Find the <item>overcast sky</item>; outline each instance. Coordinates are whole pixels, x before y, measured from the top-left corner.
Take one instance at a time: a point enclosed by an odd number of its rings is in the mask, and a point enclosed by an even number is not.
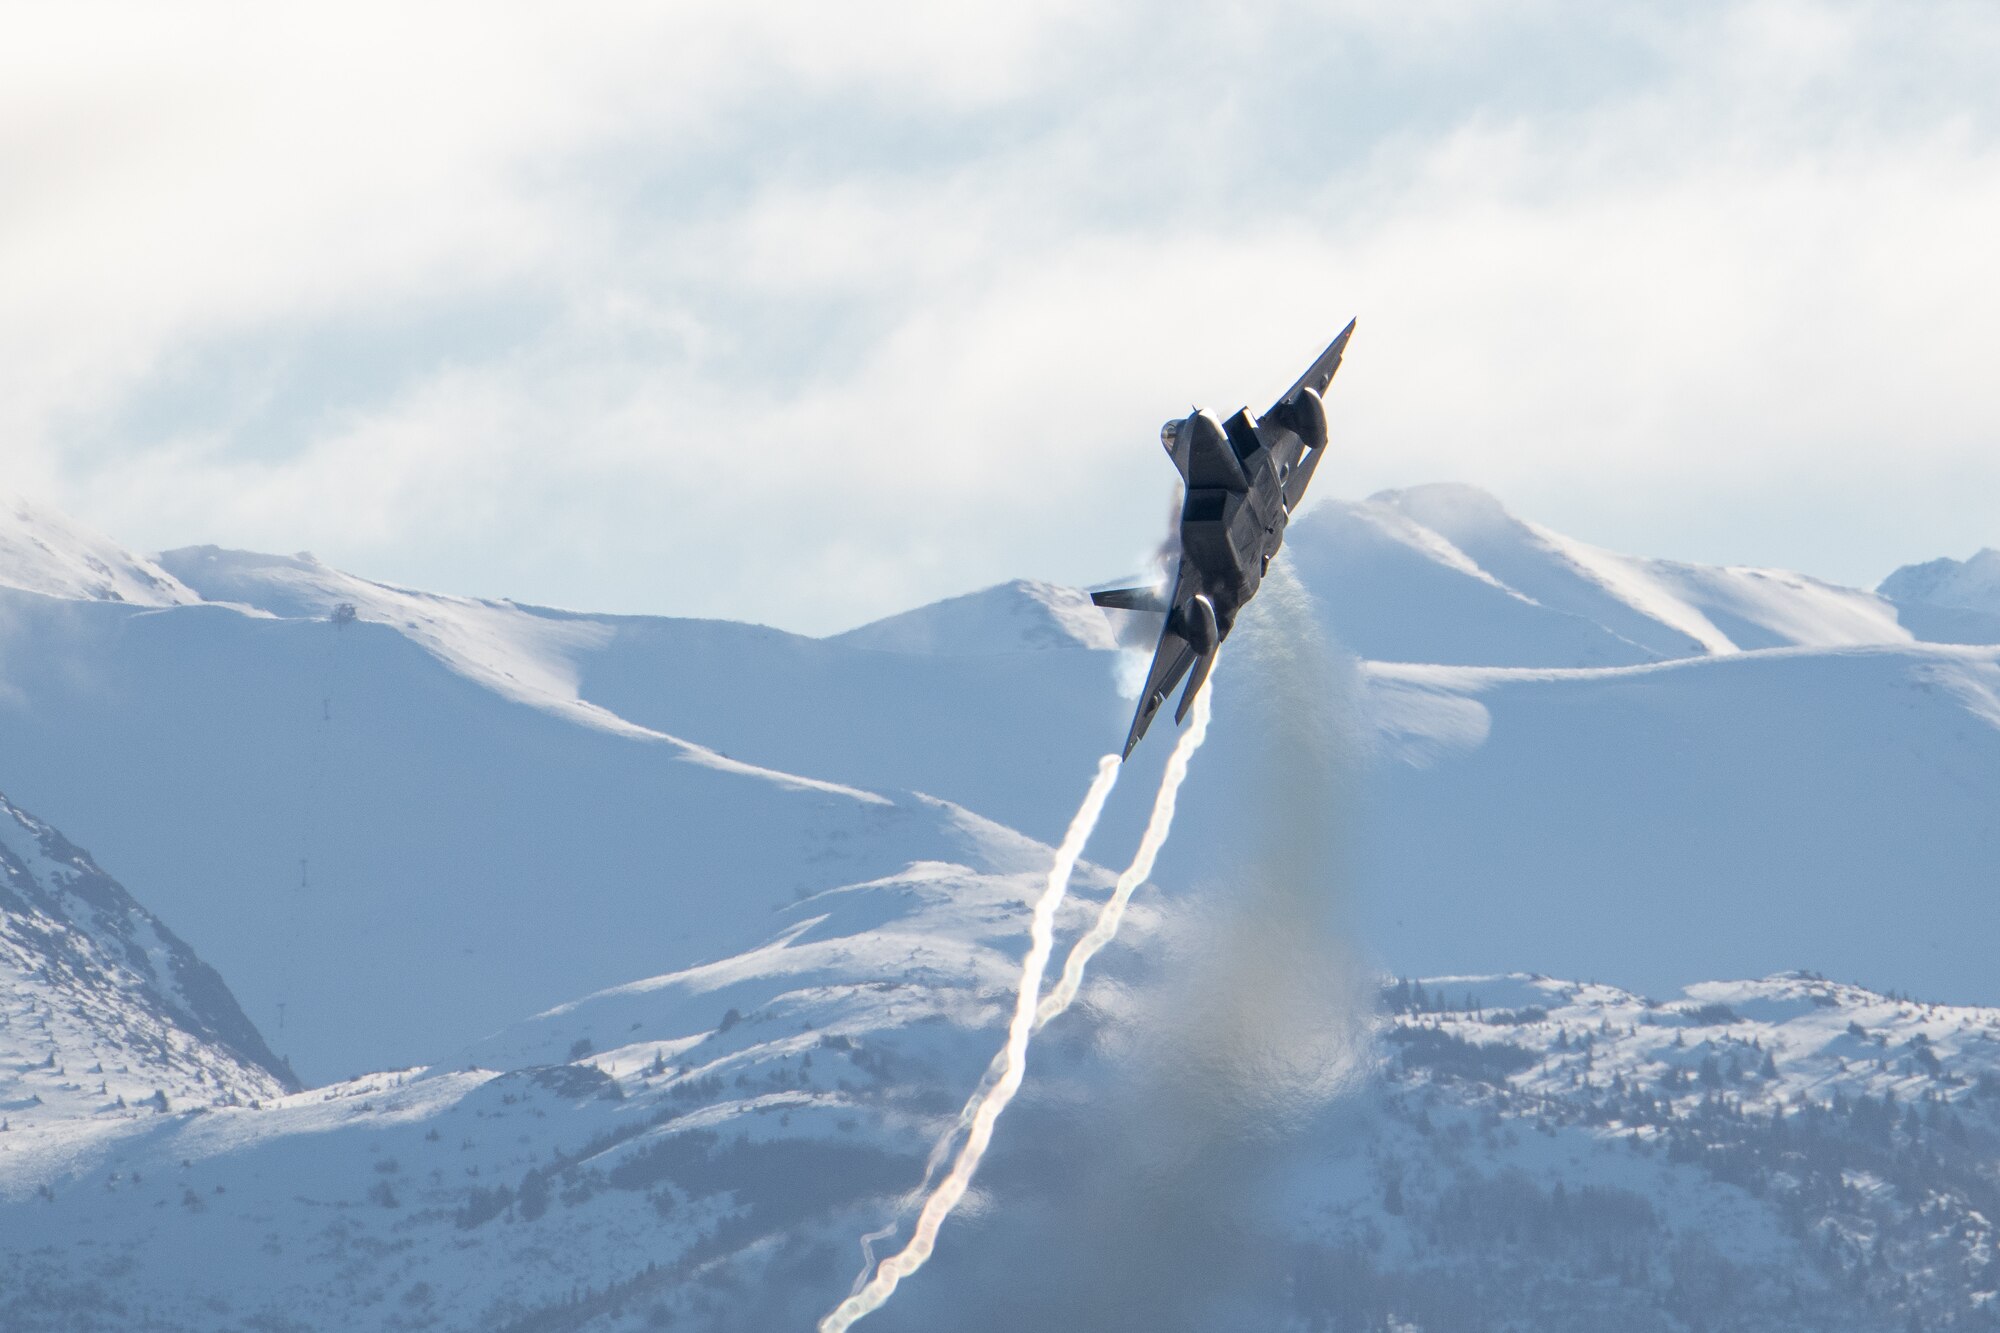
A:
[[[1869,585],[1900,563],[2000,543],[2000,9],[1989,3],[1614,4],[1569,0],[1123,4],[479,4],[15,6],[0,25],[0,478],[146,551],[197,542],[297,551],[385,581],[589,609],[725,616],[820,632],[1016,575],[1085,583],[1126,573],[1158,539],[1171,487],[1156,428],[1191,404],[1265,406],[1352,314],[1361,324],[1329,403],[1337,450],[1315,487],[1344,496],[1439,479],[1483,484],[1524,515],[1613,548],[1715,562],[1775,564]]]

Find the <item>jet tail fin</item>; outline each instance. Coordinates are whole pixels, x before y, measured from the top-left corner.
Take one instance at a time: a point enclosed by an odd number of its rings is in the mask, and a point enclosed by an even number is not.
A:
[[[1192,706],[1194,700],[1205,682],[1217,655],[1212,651],[1198,657],[1194,664],[1180,702],[1176,711],[1175,719],[1177,726],[1184,721]]]
[[[1303,458],[1287,480],[1284,489],[1284,503],[1288,512],[1296,508],[1302,499],[1313,474],[1327,450],[1323,448],[1311,451]]]

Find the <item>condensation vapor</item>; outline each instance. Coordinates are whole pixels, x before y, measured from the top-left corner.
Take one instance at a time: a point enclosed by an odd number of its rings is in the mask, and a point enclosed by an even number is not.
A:
[[[1186,731],[1181,732],[1170,757],[1137,853],[1119,878],[1091,928],[1072,945],[1058,982],[1038,1006],[1035,1022],[1036,1032],[1073,1005],[1092,957],[1114,941],[1132,896],[1149,878],[1171,830],[1179,792],[1194,753],[1206,737],[1211,715],[1210,681],[1197,695]],[[897,1210],[898,1218],[922,1201],[958,1139],[969,1127],[977,1110],[1004,1072],[1006,1051],[997,1053],[953,1125],[933,1146],[918,1186]],[[893,1222],[860,1238],[865,1261],[849,1295],[858,1295],[868,1283],[875,1264],[874,1245],[897,1234],[898,1222]]]
[[[1205,682],[1194,703],[1189,726],[1179,737],[1165,769],[1154,806],[1134,859],[1124,870],[1090,930],[1073,944],[1058,982],[1041,1002],[1036,1018],[1037,1029],[1066,1011],[1077,996],[1090,960],[1114,939],[1133,893],[1151,876],[1156,860],[1169,835],[1176,810],[1178,794],[1194,753],[1206,738],[1211,714],[1210,687]]]
[[[1233,693],[1238,740],[1250,747],[1239,830],[1243,853],[1222,893],[1207,896],[1201,910],[1181,913],[1174,926],[1188,946],[1174,1059],[1207,1106],[1184,1106],[1190,1125],[1206,1122],[1221,1132],[1279,1136],[1324,1105],[1353,1075],[1368,1008],[1364,976],[1345,925],[1342,838],[1360,722],[1348,714],[1360,690],[1352,662],[1342,660],[1319,629],[1312,598],[1283,560],[1274,563],[1238,637],[1234,676],[1254,683]]]
[[[1016,1004],[1003,1051],[1001,1074],[979,1095],[964,1143],[948,1174],[926,1199],[911,1238],[902,1250],[882,1261],[872,1278],[819,1322],[820,1333],[840,1333],[887,1301],[902,1280],[919,1270],[932,1254],[939,1229],[964,1196],[991,1141],[997,1121],[1021,1086],[1039,1004],[1042,978],[1053,947],[1054,922],[1078,858],[1097,822],[1122,765],[1118,755],[1106,755],[1099,761],[1098,772],[1058,848],[1043,891],[1031,917],[1030,946],[1024,959]]]
[[[1281,556],[1231,636],[1226,688],[1219,691],[1203,758],[1180,793],[1171,908],[1155,916],[1144,957],[1131,957],[1106,1023],[1052,1048],[1048,1095],[1020,1108],[1034,1130],[993,1165],[1010,1204],[987,1221],[979,1254],[954,1267],[952,1284],[927,1297],[921,1327],[949,1327],[962,1333],[1011,1333],[1024,1328],[1092,1329],[1092,1333],[1200,1333],[1287,1326],[1290,1238],[1271,1210],[1326,1134],[1339,1132],[1339,1096],[1365,1066],[1368,985],[1344,921],[1346,830],[1365,733],[1358,665],[1335,649]]]

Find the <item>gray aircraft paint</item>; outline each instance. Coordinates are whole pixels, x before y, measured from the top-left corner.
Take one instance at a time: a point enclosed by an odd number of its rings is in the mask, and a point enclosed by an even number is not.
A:
[[[1182,721],[1243,606],[1254,596],[1282,543],[1290,513],[1301,500],[1328,443],[1322,398],[1337,370],[1355,325],[1352,320],[1294,384],[1260,419],[1241,409],[1224,422],[1203,409],[1166,424],[1160,439],[1186,484],[1179,527],[1179,557],[1169,597],[1150,588],[1094,591],[1092,601],[1105,608],[1165,613],[1165,622],[1122,755],[1129,757],[1169,694],[1185,676],[1189,680],[1175,715]]]

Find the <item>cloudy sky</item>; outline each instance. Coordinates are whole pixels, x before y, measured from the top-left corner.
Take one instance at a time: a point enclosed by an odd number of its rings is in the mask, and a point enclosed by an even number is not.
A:
[[[2000,543],[2000,12],[1987,2],[1597,4],[1576,0],[894,3],[374,4],[19,6],[0,25],[0,479],[145,550],[200,542],[297,551],[391,582],[593,609],[729,616],[819,632],[1015,575],[1084,583],[1125,573],[1158,538],[1171,487],[1155,431],[1189,404],[1266,404],[1351,314],[1361,325],[1329,405],[1339,452],[1316,485],[1343,496],[1438,479],[1483,484],[1524,514],[1605,546],[1707,561],[1775,564],[1869,585],[1899,563]]]

